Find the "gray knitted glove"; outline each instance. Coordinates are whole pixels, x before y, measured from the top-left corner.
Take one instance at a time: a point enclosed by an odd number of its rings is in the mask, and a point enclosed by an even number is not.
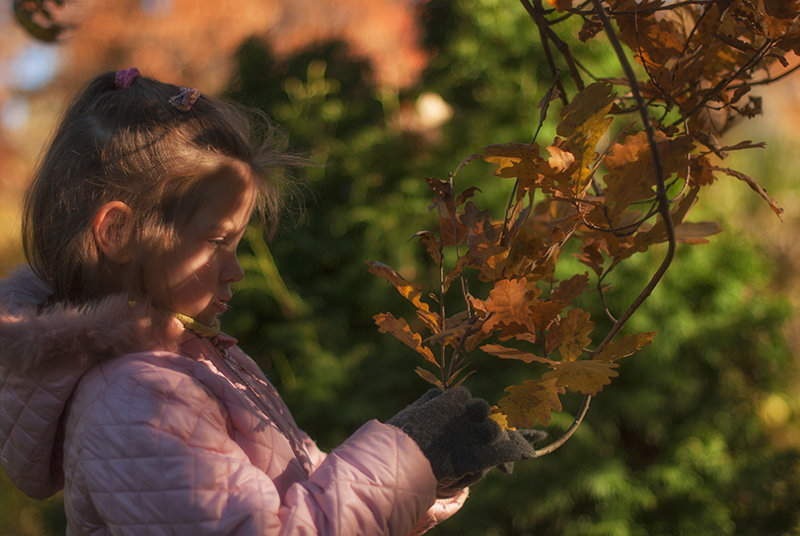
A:
[[[438,389],[430,390],[418,400],[387,421],[407,433],[418,445],[430,462],[434,474],[438,481],[437,496],[442,497],[452,496],[462,489],[483,477],[490,468],[497,466],[509,473],[512,462],[535,457],[535,450],[525,438],[517,432],[502,430],[496,422],[489,418],[489,403],[479,398],[474,398],[465,387],[456,387],[443,392]]]

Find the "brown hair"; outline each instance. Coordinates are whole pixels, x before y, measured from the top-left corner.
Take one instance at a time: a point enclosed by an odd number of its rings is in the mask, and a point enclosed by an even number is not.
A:
[[[92,232],[93,220],[100,206],[117,199],[132,208],[133,224],[125,232],[139,262],[147,256],[155,256],[169,248],[181,223],[188,219],[200,198],[204,178],[235,160],[245,163],[256,177],[260,193],[257,208],[269,236],[275,232],[288,181],[277,171],[299,164],[301,160],[278,149],[279,138],[263,114],[248,114],[235,105],[202,95],[187,112],[169,105],[169,99],[180,91],[180,87],[141,76],[125,89],[114,86],[114,71],[97,76],[68,106],[30,184],[25,197],[22,230],[25,255],[34,272],[53,289],[52,301],[84,302],[115,291],[144,292],[140,281],[115,281],[114,266],[96,246]]]

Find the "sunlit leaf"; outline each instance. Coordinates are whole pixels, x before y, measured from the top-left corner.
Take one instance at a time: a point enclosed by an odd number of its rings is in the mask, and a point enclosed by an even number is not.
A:
[[[484,326],[484,331],[489,331],[499,329],[503,330],[500,337],[510,337],[517,333],[526,331],[531,329],[529,311],[529,302],[531,298],[524,279],[511,280],[505,279],[496,282],[487,299],[483,303],[486,312],[490,315]]]

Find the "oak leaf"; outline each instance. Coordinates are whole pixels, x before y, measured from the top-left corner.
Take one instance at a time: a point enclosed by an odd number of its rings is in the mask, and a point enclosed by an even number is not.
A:
[[[464,232],[462,226],[455,218],[455,204],[451,184],[447,181],[430,178],[426,178],[426,182],[431,190],[434,194],[432,208],[437,208],[439,215],[439,241],[442,246],[453,245],[462,241],[464,237]]]
[[[563,389],[557,386],[555,378],[537,380],[526,380],[522,384],[506,387],[507,395],[498,402],[499,409],[506,417],[509,425],[518,428],[532,428],[538,425],[545,426],[550,424],[551,412],[561,412],[562,406],[559,395],[563,393]]]
[[[397,290],[400,294],[410,301],[419,309],[426,311],[430,311],[429,305],[421,300],[423,293],[422,288],[415,283],[408,281],[393,269],[385,264],[376,261],[372,261],[367,263],[369,267],[368,271],[385,279],[391,283]]]
[[[630,355],[653,342],[655,336],[655,332],[643,332],[643,333],[623,335],[619,340],[608,343],[602,350],[592,358],[596,361],[613,362]]]
[[[583,349],[591,343],[590,335],[594,327],[591,317],[589,313],[580,309],[571,309],[548,333],[547,345],[550,352],[555,346],[550,350],[551,340],[556,344],[561,355],[562,361],[574,361],[583,353]]]
[[[606,385],[610,384],[612,377],[619,376],[615,369],[619,365],[609,361],[584,360],[557,362],[554,370],[547,372],[542,376],[542,380],[553,379],[556,386],[594,396]]]
[[[675,226],[675,237],[678,242],[689,244],[696,244],[709,243],[706,237],[723,232],[721,227],[717,222],[709,221],[704,222],[683,222]]]
[[[443,383],[433,373],[428,370],[418,366],[415,369],[415,373],[427,382],[439,388],[443,388]]]
[[[589,280],[588,273],[576,274],[569,279],[561,282],[556,290],[551,295],[551,299],[567,305],[571,304],[577,297],[581,295],[588,285]]]
[[[420,242],[422,243],[431,259],[438,265],[440,265],[442,261],[442,248],[435,236],[430,231],[422,230],[413,235],[414,238],[419,238]]]
[[[613,120],[608,114],[614,102],[616,96],[613,92],[611,84],[604,82],[597,82],[588,86],[577,94],[569,104],[562,109],[562,120],[556,131],[558,135],[565,138],[564,146],[579,164],[579,174],[574,187],[573,194],[582,191],[589,174],[589,167],[596,157],[595,149],[600,139],[608,129]]]
[[[484,332],[490,332],[497,329],[502,329],[500,339],[513,337],[517,333],[533,331],[533,327],[530,322],[529,305],[533,296],[527,288],[525,279],[520,278],[511,280],[505,279],[496,282],[483,304],[484,309],[489,316],[483,327]]]
[[[547,364],[554,364],[551,360],[538,356],[534,354],[496,344],[487,344],[480,347],[480,349],[489,354],[504,359],[510,359],[519,360],[528,363],[537,362]]]
[[[421,335],[413,331],[405,320],[396,318],[390,313],[379,313],[373,317],[375,322],[378,326],[380,332],[390,334],[420,354],[428,361],[434,364],[438,365],[431,350],[422,344],[423,342]]]

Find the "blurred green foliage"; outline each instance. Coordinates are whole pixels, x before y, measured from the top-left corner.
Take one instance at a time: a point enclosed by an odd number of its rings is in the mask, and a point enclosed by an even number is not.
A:
[[[521,7],[494,0],[446,2],[434,0],[420,4],[425,44],[432,58],[419,86],[400,93],[387,92],[375,85],[368,63],[353,56],[343,42],[325,42],[286,58],[277,58],[266,44],[254,39],[243,44],[237,58],[239,69],[228,96],[266,112],[285,129],[294,149],[307,154],[316,165],[308,169],[307,217],[297,222],[290,212],[281,236],[267,247],[254,227],[242,247],[241,258],[247,274],[225,319],[225,329],[260,363],[294,411],[296,419],[326,450],[335,447],[368,418],[387,418],[428,388],[412,371],[422,361],[399,342],[377,331],[371,316],[382,311],[404,312],[407,305],[387,283],[367,273],[365,262],[380,259],[410,278],[433,277],[418,243],[408,240],[416,230],[433,227],[424,177],[445,178],[463,158],[489,144],[530,140],[539,119],[538,103],[550,84],[535,28]],[[747,237],[723,234],[704,246],[682,247],[668,276],[630,322],[629,332],[658,331],[655,343],[621,364],[619,377],[596,398],[579,432],[554,455],[517,465],[514,476],[492,473],[475,487],[463,510],[431,533],[443,535],[566,535],[797,534],[800,529],[800,453],[794,448],[779,449],[771,442],[770,429],[760,416],[766,400],[790,400],[796,366],[781,329],[791,312],[785,300],[769,292],[771,269],[765,253]],[[20,520],[0,529],[0,534],[57,534],[64,531],[59,498],[41,504],[23,500],[0,481],[0,519]],[[475,393],[497,401],[504,385],[526,378],[526,366],[475,356],[478,373],[467,382]],[[658,260],[659,250],[631,260],[614,274],[608,302],[625,305],[643,287]],[[441,126],[423,132],[400,128],[400,117],[425,92],[438,94],[452,109],[452,118]],[[475,163],[458,174],[460,187],[479,183],[489,204],[504,200],[509,185],[491,177],[490,167]],[[585,47],[585,62],[608,74],[614,63],[601,49]],[[567,398],[566,413],[555,416],[549,433],[556,436],[571,423],[570,411],[580,400]],[[539,139],[552,139],[554,125],[547,123]],[[586,308],[600,309],[595,296],[587,295]]]

